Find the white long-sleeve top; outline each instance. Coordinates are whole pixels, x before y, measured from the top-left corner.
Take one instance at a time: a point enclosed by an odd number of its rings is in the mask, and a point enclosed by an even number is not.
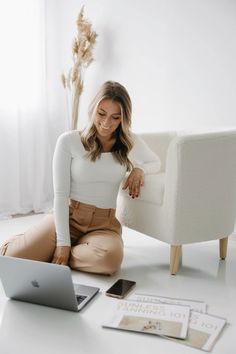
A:
[[[126,173],[126,167],[122,165],[114,159],[111,152],[102,153],[100,158],[93,162],[85,156],[86,152],[81,140],[79,131],[71,131],[62,134],[57,141],[53,159],[53,175],[54,197],[54,212],[57,240],[57,246],[70,246],[69,217],[69,198],[84,203],[94,205],[100,208],[116,208],[116,200],[120,184]],[[129,154],[129,158],[135,166],[143,169],[145,174],[157,173],[160,169],[161,162],[159,158],[144,142],[141,138],[134,134],[132,134],[134,145]]]

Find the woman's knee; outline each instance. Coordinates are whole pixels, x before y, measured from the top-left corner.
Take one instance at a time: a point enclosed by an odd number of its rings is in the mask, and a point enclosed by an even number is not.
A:
[[[110,248],[106,249],[103,255],[101,262],[104,268],[104,273],[109,274],[111,274],[110,275],[114,273],[120,268],[123,258],[123,247],[119,247],[115,248]]]
[[[37,224],[29,228],[25,233],[18,235],[14,236],[7,240],[4,244],[0,249],[0,254],[3,255],[22,258],[26,258],[45,261],[49,261],[54,251],[56,244],[56,239],[54,221],[52,215],[47,215]]]
[[[119,269],[123,259],[123,245],[121,245],[114,247],[114,245],[109,247],[103,247],[96,245],[82,244],[84,245],[79,245],[72,248],[72,250],[69,264],[71,268],[83,271],[104,274],[109,274],[109,275],[114,273]]]

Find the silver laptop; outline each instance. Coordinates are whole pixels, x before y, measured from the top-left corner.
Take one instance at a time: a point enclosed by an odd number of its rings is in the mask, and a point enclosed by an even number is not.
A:
[[[72,280],[71,271],[69,267],[61,265],[18,258],[5,256],[0,256],[0,278],[7,297],[18,300],[72,311],[80,311],[98,292],[100,288],[77,284],[73,284]]]

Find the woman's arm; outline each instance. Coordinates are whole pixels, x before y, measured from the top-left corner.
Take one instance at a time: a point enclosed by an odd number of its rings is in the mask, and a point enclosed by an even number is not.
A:
[[[124,190],[128,188],[129,192],[129,194],[132,198],[136,198],[139,197],[141,188],[144,184],[144,173],[142,169],[138,168],[133,168],[131,172],[125,181],[122,188]]]
[[[161,167],[161,161],[158,155],[155,154],[144,141],[141,137],[135,134],[133,134],[134,145],[131,151],[130,152],[129,157],[135,167],[139,168],[143,170],[145,174],[154,174],[159,172]]]
[[[134,167],[133,169],[125,181],[124,186],[123,184],[123,189],[129,189],[129,195],[133,198],[139,197],[141,188],[144,184],[144,178],[145,174],[151,174],[158,173],[161,167],[161,163],[160,159],[146,144],[141,138],[134,134],[133,135],[134,141],[134,145],[129,155],[129,157]]]

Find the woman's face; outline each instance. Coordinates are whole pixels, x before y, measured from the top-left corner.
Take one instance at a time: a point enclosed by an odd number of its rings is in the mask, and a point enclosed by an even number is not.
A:
[[[105,138],[111,138],[112,134],[117,128],[121,122],[121,111],[120,106],[117,102],[110,99],[103,99],[99,104],[96,111],[94,120],[94,124],[97,130],[98,136]]]

